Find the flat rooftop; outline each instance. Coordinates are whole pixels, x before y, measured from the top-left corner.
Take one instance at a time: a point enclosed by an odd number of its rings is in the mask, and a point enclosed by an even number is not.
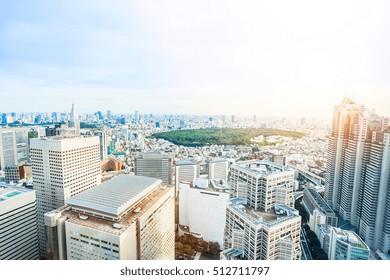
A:
[[[12,188],[14,187],[4,188],[0,187],[0,203],[7,200],[12,199],[12,198],[22,194],[25,193],[32,191],[31,189],[23,188]]]
[[[311,195],[317,204],[319,208],[329,214],[335,214],[334,212],[322,197],[317,191],[316,189],[312,188],[306,188],[306,189]]]
[[[285,172],[292,172],[292,170],[287,167],[264,160],[248,160],[250,161],[246,161],[238,162],[232,166],[237,168],[237,167],[246,171],[249,171],[256,174],[265,175],[271,175],[280,173]]]
[[[214,192],[225,192],[229,193],[230,187],[230,186],[227,181],[222,179],[218,180],[216,180],[200,179],[198,178],[193,180],[193,182],[181,182],[181,184],[186,184],[190,186],[190,188]]]
[[[294,218],[299,217],[298,210],[297,210],[286,205],[276,204],[273,212],[256,211],[246,205],[246,200],[237,198],[235,198],[230,200],[228,205],[235,209],[256,225],[262,224],[266,226],[271,227],[287,220]]]
[[[63,217],[67,217],[67,222],[90,228],[106,232],[115,235],[120,235],[127,229],[141,216],[147,211],[162,197],[169,191],[173,190],[173,186],[161,186],[156,188],[139,202],[134,205],[137,210],[131,211],[126,214],[118,221],[113,221],[98,217],[88,214],[76,212],[68,205],[64,206],[60,211],[65,210],[61,213]],[[115,224],[120,225],[120,227],[114,227]],[[58,210],[54,210],[52,213],[58,212]]]
[[[340,239],[345,242],[350,244],[353,247],[363,249],[367,249],[368,251],[368,247],[367,246],[360,237],[360,236],[355,233],[355,232],[338,228],[332,228],[333,231],[337,234],[337,238]]]
[[[128,175],[120,175],[97,186],[72,197],[67,200],[66,204],[76,208],[83,208],[116,217],[120,217],[131,206],[152,191],[163,182],[159,179],[140,176]]]
[[[176,161],[176,166],[193,165],[197,165],[197,163],[190,161],[178,161],[177,163]]]

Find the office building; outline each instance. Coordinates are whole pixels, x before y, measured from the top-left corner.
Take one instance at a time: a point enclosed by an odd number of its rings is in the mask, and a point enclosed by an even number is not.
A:
[[[212,159],[212,160],[208,162],[208,173],[209,180],[223,180],[227,181],[228,177],[228,161],[224,159]]]
[[[357,228],[357,232],[367,245],[375,251],[379,250],[386,254],[390,253],[390,215],[385,215],[390,212],[390,191],[389,187],[390,165],[390,137],[389,118],[381,117],[363,106],[345,97],[340,105],[335,106],[332,129],[328,144],[328,160],[325,190],[325,198],[334,211]]]
[[[179,185],[182,181],[183,182],[191,183],[195,178],[199,178],[200,174],[200,165],[191,161],[179,161],[181,162],[176,162],[175,167],[175,183],[176,191],[180,190],[179,189]]]
[[[302,203],[304,207],[309,215],[309,225],[311,230],[315,233],[317,225],[322,224],[326,224],[337,228],[338,219],[335,213],[317,191],[315,188],[310,187],[304,189]]]
[[[50,259],[87,260],[93,259],[118,260],[173,260],[175,243],[174,208],[174,188],[170,186],[165,186],[160,179],[128,175],[121,175],[86,191],[70,198],[65,206],[46,214],[45,219],[48,235],[48,255]]]
[[[300,240],[300,228],[301,218],[297,210],[292,208],[294,201],[293,197],[294,171],[282,166],[267,161],[251,160],[236,163],[231,166],[230,184],[231,182],[230,199],[227,208],[227,212],[225,236],[225,250],[221,254],[221,259],[235,259],[264,260],[268,259],[277,260],[299,260],[301,255]]]
[[[274,203],[285,205],[293,207],[294,203],[293,193],[294,179],[294,171],[284,166],[281,166],[268,161],[256,160],[250,160],[248,161],[243,161],[232,165],[230,169],[231,173],[230,177],[231,189],[231,198],[242,198],[247,200],[248,206],[254,209],[267,212],[272,211]]]
[[[339,229],[340,228],[330,227],[330,235],[328,255],[328,260],[368,260],[369,258],[370,252],[368,247],[355,232]]]
[[[273,211],[266,212],[248,207],[248,203],[245,199],[235,198],[230,200],[227,208],[227,212],[225,236],[225,250],[221,252],[221,259],[232,260],[236,259],[257,260],[299,260],[301,255],[300,238],[300,230],[301,218],[298,211],[286,205],[274,204]]]
[[[99,136],[100,154],[100,158],[101,160],[109,158],[108,157],[108,149],[109,143],[107,133],[106,131],[95,131],[94,134],[95,136]]]
[[[160,179],[166,184],[173,184],[173,157],[171,153],[163,154],[159,152],[148,152],[146,153],[142,153],[138,155],[135,159],[135,175],[155,178]]]
[[[46,250],[46,236],[44,224],[44,214],[60,207],[64,205],[67,199],[73,196],[97,185],[101,182],[100,158],[99,137],[93,137],[84,138],[80,137],[59,137],[36,139],[31,139],[31,159],[33,178],[33,183],[37,198],[38,222],[38,228],[41,256],[44,257]]]
[[[37,225],[36,214],[36,200],[35,191],[27,188],[0,188],[0,260],[33,260],[39,258]]]
[[[201,236],[205,241],[218,242],[221,248],[223,248],[224,242],[224,231],[226,223],[226,208],[229,198],[229,187],[226,181],[222,180],[216,180],[210,181],[206,179],[194,179],[192,183],[180,183],[179,188],[179,233],[189,233],[197,236]]]
[[[28,134],[29,128],[7,128],[5,129],[0,129],[0,170],[4,170],[6,166],[7,167],[13,167],[17,166],[20,162],[27,162],[29,159],[29,155]]]

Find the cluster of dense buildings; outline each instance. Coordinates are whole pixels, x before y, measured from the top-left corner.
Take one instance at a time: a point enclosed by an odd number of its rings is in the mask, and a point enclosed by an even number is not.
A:
[[[73,105],[67,125],[47,127],[32,138],[30,127],[0,128],[0,167],[7,182],[17,182],[24,178],[33,179],[33,186],[25,183],[0,185],[0,259],[175,259],[175,235],[191,234],[206,241],[217,242],[221,249],[220,258],[226,260],[247,259],[302,260],[301,237],[301,217],[294,207],[298,172],[290,167],[301,164],[290,148],[290,157],[279,150],[254,151],[251,147],[206,147],[189,149],[146,137],[166,124],[162,123],[150,130],[143,130],[147,124],[142,116],[135,114],[133,126],[122,126],[119,130],[101,129],[82,130]],[[310,183],[304,188],[302,204],[309,215],[309,226],[316,234],[329,259],[349,259],[388,258],[390,251],[390,170],[390,142],[389,119],[379,116],[346,98],[341,105],[336,106],[328,149],[327,163],[323,166],[323,144],[309,146],[314,158],[305,158],[317,162],[317,167],[326,168],[325,198]],[[349,224],[351,229],[339,228],[341,222]],[[194,127],[201,124],[195,119],[188,119]],[[108,157],[113,150],[120,151],[112,158]],[[228,122],[220,117],[217,122]],[[182,119],[177,125],[184,126]],[[251,156],[255,159],[241,160]],[[217,121],[208,119],[210,124]]]

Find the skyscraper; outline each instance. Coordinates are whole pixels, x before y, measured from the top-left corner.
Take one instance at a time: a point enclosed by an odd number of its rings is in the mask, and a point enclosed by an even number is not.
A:
[[[135,175],[150,177],[160,179],[166,184],[173,184],[173,156],[171,153],[167,154],[163,154],[159,152],[149,152],[145,153],[140,153],[135,159]]]
[[[68,199],[66,206],[46,214],[45,218],[49,239],[48,254],[50,258],[57,259],[80,260],[86,259],[133,260],[173,260],[175,247],[174,206],[174,188],[170,186],[165,186],[160,179],[128,175],[121,175]]]
[[[73,137],[69,138],[63,137],[52,137],[54,138],[31,139],[31,158],[34,188],[37,196],[38,224],[38,228],[40,247],[40,254],[44,258],[46,250],[46,236],[44,224],[44,214],[48,212],[63,206],[68,198],[95,186],[101,182],[100,157],[99,137],[93,137],[86,138],[80,137]]]
[[[390,253],[390,206],[390,191],[389,187],[390,165],[390,137],[389,118],[382,117],[346,97],[340,105],[335,106],[333,118],[332,132],[329,138],[328,151],[328,161],[325,191],[325,197],[329,205],[346,220],[356,227],[359,234],[368,246],[374,250],[379,250],[385,253]]]
[[[284,260],[293,260],[300,259],[301,252],[300,243],[300,226],[301,218],[297,210],[292,207],[294,202],[293,195],[294,171],[282,166],[267,161],[251,160],[237,163],[231,166],[231,173],[230,180],[231,186],[230,195],[231,199],[227,207],[227,211],[225,235],[225,250],[221,254],[221,259],[232,259],[237,258],[255,260],[261,259]]]

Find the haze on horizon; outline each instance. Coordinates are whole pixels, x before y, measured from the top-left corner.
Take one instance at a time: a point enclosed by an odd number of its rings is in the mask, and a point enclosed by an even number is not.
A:
[[[177,114],[245,115],[330,118],[335,104],[339,104],[346,94],[381,115],[390,116],[390,16],[390,1],[311,1],[307,0],[289,1],[140,1],[42,1],[0,0],[0,112],[70,111],[71,102],[75,99],[79,113],[110,109],[114,112],[166,113]]]

